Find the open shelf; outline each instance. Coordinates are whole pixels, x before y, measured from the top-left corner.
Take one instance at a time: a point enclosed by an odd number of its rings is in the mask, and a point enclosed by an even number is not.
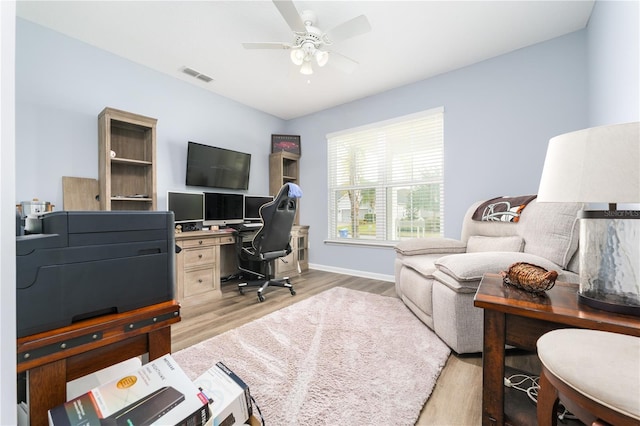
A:
[[[105,108],[98,117],[99,125],[99,166],[100,208],[104,210],[156,210],[156,119],[110,108]],[[145,197],[133,197],[140,194]]]

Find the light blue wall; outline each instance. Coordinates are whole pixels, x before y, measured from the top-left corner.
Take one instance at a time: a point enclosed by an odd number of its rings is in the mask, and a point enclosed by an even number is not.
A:
[[[589,116],[590,126],[594,126],[634,121],[640,121],[640,31],[638,22],[640,21],[640,1],[597,1],[588,26],[589,87]]]
[[[327,234],[327,205],[326,134],[439,106],[445,108],[445,236],[459,238],[463,214],[473,201],[503,195],[536,194],[548,141],[552,136],[588,126],[586,34],[584,30],[394,90],[291,121],[288,128],[289,133],[302,135],[303,155],[301,162],[301,185],[305,191],[304,206],[312,205],[313,209],[303,208],[301,221],[310,225],[310,263],[318,265],[328,265],[334,268],[392,275],[395,253],[392,248],[370,248],[325,244],[323,240]]]
[[[18,202],[35,198],[52,202],[58,211],[62,209],[62,176],[98,178],[98,148],[97,115],[107,106],[157,118],[157,177],[158,209],[166,209],[166,190],[201,190],[205,189],[184,186],[187,140],[252,153],[252,166],[248,193],[268,193],[268,157],[270,150],[270,134],[283,132],[284,122],[277,118],[134,63],[29,22],[18,18],[16,40],[16,156],[17,168],[16,197]]]
[[[302,203],[301,222],[311,226],[309,262],[320,268],[391,277],[395,254],[392,249],[327,245],[322,242],[326,236],[327,186],[325,134],[438,106],[445,107],[445,235],[459,237],[462,216],[470,202],[493,196],[536,192],[549,137],[601,123],[638,120],[638,2],[597,2],[587,29],[507,54],[481,63],[308,116],[286,122],[20,19],[17,23],[16,48],[16,202],[36,197],[62,206],[61,176],[97,177],[97,115],[106,105],[158,118],[158,207],[163,208],[167,189],[184,189],[184,173],[187,139],[249,152],[253,154],[250,193],[266,193],[270,133],[300,134],[302,139],[301,182],[305,195]]]

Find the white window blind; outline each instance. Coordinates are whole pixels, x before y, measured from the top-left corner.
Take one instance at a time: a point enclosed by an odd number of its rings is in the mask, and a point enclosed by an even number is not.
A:
[[[327,135],[329,188],[328,239],[349,238],[355,240],[395,241],[420,236],[443,236],[443,171],[444,155],[443,124],[444,108],[438,108],[366,126]]]

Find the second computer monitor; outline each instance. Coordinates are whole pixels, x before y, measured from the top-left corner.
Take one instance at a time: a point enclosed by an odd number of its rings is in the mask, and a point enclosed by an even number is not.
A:
[[[259,212],[261,206],[272,201],[274,197],[270,196],[250,195],[244,195],[244,220],[247,222],[259,222],[261,219]]]
[[[204,226],[224,226],[234,224],[240,224],[244,222],[243,207],[243,194],[205,192],[205,209]]]

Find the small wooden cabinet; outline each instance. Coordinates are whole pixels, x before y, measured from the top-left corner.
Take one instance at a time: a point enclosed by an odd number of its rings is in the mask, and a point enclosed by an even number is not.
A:
[[[176,234],[176,244],[181,250],[176,256],[176,284],[175,299],[184,307],[192,306],[206,303],[222,296],[220,286],[220,253],[222,245],[235,244],[235,236],[227,232],[195,231]]]
[[[309,264],[308,260],[309,240],[309,225],[302,225],[300,226],[294,226],[294,229],[292,229],[292,240],[293,242],[292,247],[295,251],[296,255],[296,260],[299,266],[301,272],[308,270]]]
[[[275,260],[275,276],[280,277],[296,275],[307,270],[308,270],[308,244],[309,226],[294,225],[291,232],[291,242],[292,252],[284,258],[284,262],[278,259]]]
[[[111,108],[105,108],[98,117],[99,131],[99,198],[101,210],[156,210],[156,119]]]

